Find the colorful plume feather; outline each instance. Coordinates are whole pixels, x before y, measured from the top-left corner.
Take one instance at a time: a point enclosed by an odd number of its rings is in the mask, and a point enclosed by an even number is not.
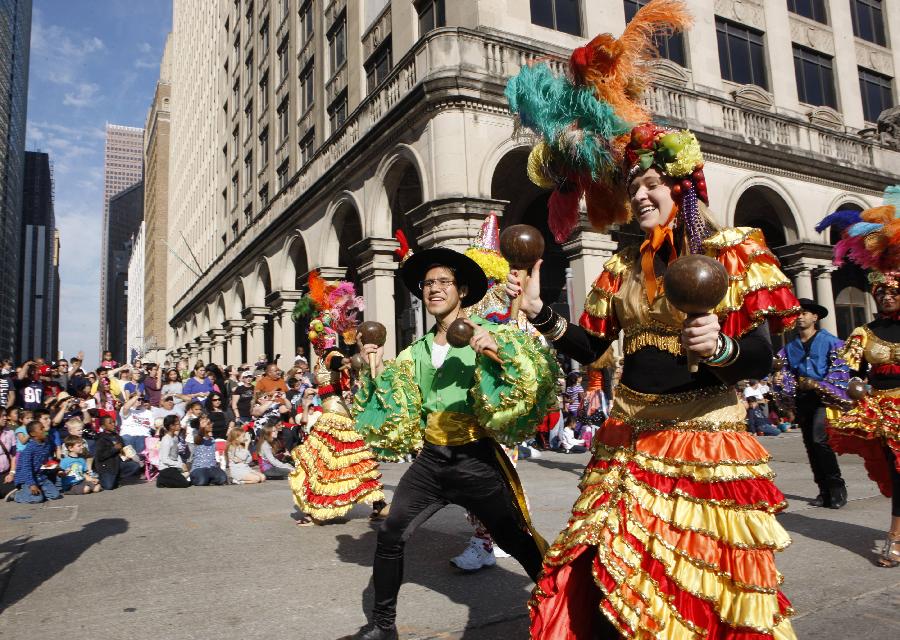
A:
[[[399,244],[399,248],[395,249],[394,252],[398,259],[402,262],[407,258],[410,251],[410,247],[407,239],[404,233],[400,228],[395,233],[395,237]]]
[[[847,258],[862,268],[882,273],[897,271],[900,267],[900,219],[897,215],[900,198],[900,186],[891,186],[884,191],[884,204],[862,211],[838,211],[828,215],[816,226],[816,230],[821,232],[828,228],[841,232],[841,238],[834,246],[834,263],[841,266]]]

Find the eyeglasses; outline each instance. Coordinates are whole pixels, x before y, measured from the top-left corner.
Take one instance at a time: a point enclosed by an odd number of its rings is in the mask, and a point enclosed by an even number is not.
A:
[[[455,280],[446,278],[440,278],[438,279],[431,279],[420,281],[418,284],[420,290],[436,288],[445,292],[450,286],[457,284]]]

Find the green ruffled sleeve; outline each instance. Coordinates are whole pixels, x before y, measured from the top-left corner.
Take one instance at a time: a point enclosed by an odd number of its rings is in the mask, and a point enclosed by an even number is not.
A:
[[[499,348],[498,355],[503,362],[502,366],[484,356],[479,356],[476,362],[475,384],[470,394],[474,400],[474,412],[480,423],[484,425],[498,441],[508,445],[520,443],[534,433],[535,428],[557,404],[557,378],[561,375],[558,363],[551,353],[534,338],[513,327],[505,326],[489,326]]]
[[[424,429],[421,416],[422,402],[420,391],[414,382],[414,362],[405,350],[395,360],[386,362],[385,370],[374,379],[367,372],[360,377],[360,388],[354,398],[352,409],[356,430],[372,448],[377,457],[384,460],[400,460],[408,453],[420,447]]]

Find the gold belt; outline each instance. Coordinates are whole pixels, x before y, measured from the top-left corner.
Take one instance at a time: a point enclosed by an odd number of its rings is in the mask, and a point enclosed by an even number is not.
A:
[[[479,424],[474,415],[448,411],[428,413],[425,434],[426,441],[439,446],[459,446],[476,441],[489,435],[485,428]]]
[[[887,389],[883,390],[873,389],[871,395],[875,397],[900,397],[900,388],[895,388],[891,389]]]
[[[660,431],[665,430],[688,431],[746,431],[746,412],[734,389],[724,385],[705,388],[682,393],[666,394],[647,394],[635,391],[621,384],[615,388],[610,418],[624,422],[637,431]]]

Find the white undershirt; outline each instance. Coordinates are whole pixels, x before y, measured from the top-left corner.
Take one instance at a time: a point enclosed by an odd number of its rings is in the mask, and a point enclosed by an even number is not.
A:
[[[442,366],[448,354],[450,347],[449,343],[442,345],[433,342],[432,347],[432,364],[436,369]]]

